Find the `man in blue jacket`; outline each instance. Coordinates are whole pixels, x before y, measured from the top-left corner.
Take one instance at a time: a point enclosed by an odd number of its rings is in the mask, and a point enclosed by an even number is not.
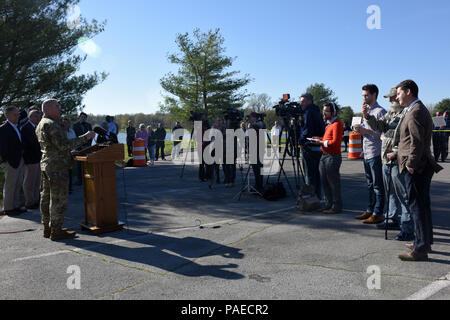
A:
[[[321,186],[319,168],[320,160],[322,156],[321,146],[311,145],[307,139],[308,138],[319,137],[323,137],[325,129],[325,126],[320,109],[317,105],[314,104],[313,96],[308,93],[301,95],[300,104],[304,114],[301,122],[300,135],[298,142],[302,151],[303,163],[305,174],[305,184],[314,186],[316,195],[320,198],[321,192]]]

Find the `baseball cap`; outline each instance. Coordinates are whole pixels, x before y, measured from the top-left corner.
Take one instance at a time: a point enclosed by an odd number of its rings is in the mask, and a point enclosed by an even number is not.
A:
[[[383,97],[385,98],[389,98],[398,96],[397,95],[397,91],[396,87],[393,87],[388,94]]]

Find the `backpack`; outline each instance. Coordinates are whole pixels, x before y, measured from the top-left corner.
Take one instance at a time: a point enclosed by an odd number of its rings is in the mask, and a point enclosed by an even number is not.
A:
[[[263,194],[263,198],[269,201],[275,201],[286,197],[286,191],[282,183],[278,182],[279,183],[267,183],[265,187],[264,188]]]
[[[299,195],[297,201],[297,208],[299,211],[303,211],[310,212],[318,210],[321,208],[321,204],[320,200],[316,195],[313,186],[304,185],[300,190]]]

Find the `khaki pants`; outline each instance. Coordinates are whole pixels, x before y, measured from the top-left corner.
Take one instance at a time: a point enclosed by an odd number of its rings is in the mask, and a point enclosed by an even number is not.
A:
[[[3,189],[3,205],[5,211],[10,211],[21,207],[24,205],[21,201],[20,196],[21,187],[23,182],[24,174],[24,163],[22,158],[19,168],[15,169],[6,162],[1,165],[5,171],[5,181]]]
[[[40,176],[41,174],[40,163],[35,164],[29,164],[24,166],[24,178],[23,187],[25,198],[25,206],[30,207],[39,204],[40,192],[40,180],[41,182]]]

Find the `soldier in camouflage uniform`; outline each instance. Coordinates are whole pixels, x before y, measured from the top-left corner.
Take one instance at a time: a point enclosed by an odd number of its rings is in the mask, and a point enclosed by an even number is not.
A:
[[[399,129],[407,110],[399,105],[396,99],[397,92],[396,88],[392,88],[389,94],[383,97],[390,99],[391,109],[383,118],[377,120],[372,116],[364,114],[368,123],[373,129],[383,133],[382,140],[382,151],[383,173],[386,191],[388,190],[389,176],[390,169],[392,169],[391,174],[391,184],[389,202],[389,216],[388,227],[395,229],[395,227],[401,218],[401,233],[397,235],[396,240],[403,241],[410,241],[414,239],[414,224],[410,212],[408,204],[408,199],[403,175],[399,173],[399,167],[397,159],[398,146],[400,138]],[[384,229],[384,224],[377,226]]]
[[[68,171],[72,157],[71,150],[81,146],[89,140],[95,138],[95,133],[91,131],[78,138],[70,140],[67,137],[67,133],[63,128],[60,120],[61,114],[61,110],[58,101],[52,99],[44,102],[42,106],[44,116],[36,129],[37,138],[41,146],[42,153],[41,166],[42,173],[41,177],[42,181],[41,183],[42,189],[40,206],[44,228],[44,238],[51,238],[52,241],[71,238],[75,237],[75,232],[62,229],[62,225],[64,221],[64,215],[67,208],[69,180]]]

